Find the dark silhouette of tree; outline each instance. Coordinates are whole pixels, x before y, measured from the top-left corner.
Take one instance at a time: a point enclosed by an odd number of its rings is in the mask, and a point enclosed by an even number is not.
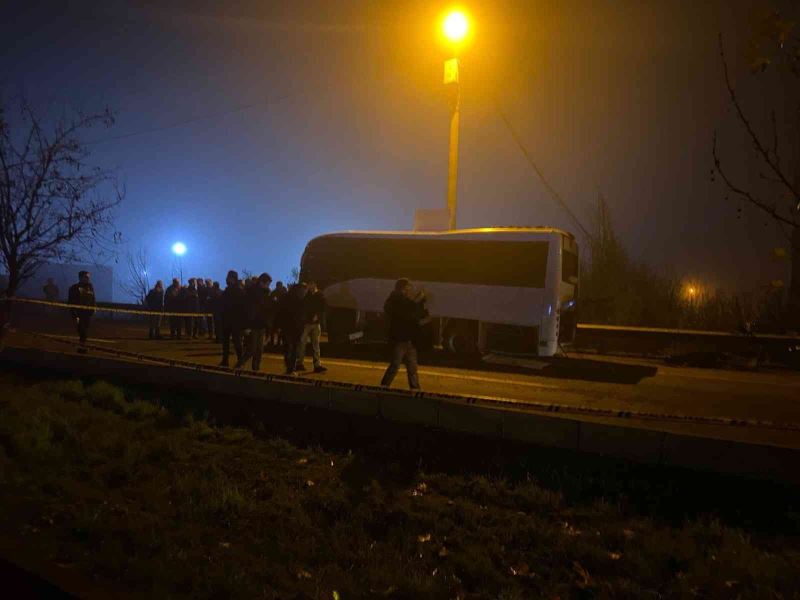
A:
[[[93,127],[111,127],[114,117],[109,110],[93,114],[75,113],[70,117],[63,117],[50,124],[34,111],[30,103],[22,99],[12,124],[7,108],[0,103],[0,256],[8,277],[5,295],[12,298],[18,289],[44,262],[77,260],[86,255],[96,257],[100,249],[109,239],[105,236],[112,227],[113,210],[123,197],[113,172],[89,165],[90,150],[81,135]],[[119,234],[113,233],[113,241]]]
[[[788,302],[789,326],[800,326],[800,31],[795,21],[780,11],[774,10],[756,20],[750,45],[751,65],[755,77],[768,72],[775,76],[781,97],[775,97],[773,105],[768,112],[768,129],[758,127],[746,108],[732,81],[722,36],[719,36],[719,51],[728,98],[738,123],[752,150],[748,163],[759,170],[759,184],[742,181],[741,174],[730,168],[721,158],[718,134],[714,132],[712,150],[715,169],[730,193],[753,206],[779,225],[790,243],[791,277]],[[761,86],[767,82],[755,80]]]
[[[149,263],[146,251],[141,247],[134,253],[128,252],[126,256],[126,278],[119,282],[120,288],[129,296],[136,299],[137,302],[144,305],[147,295],[150,290],[149,277]]]

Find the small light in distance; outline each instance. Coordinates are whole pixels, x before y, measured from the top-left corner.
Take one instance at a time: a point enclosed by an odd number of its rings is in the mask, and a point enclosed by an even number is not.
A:
[[[443,24],[443,32],[445,37],[451,42],[458,43],[464,40],[468,32],[469,26],[468,18],[464,12],[456,9],[448,13],[444,19]]]
[[[172,252],[178,256],[183,256],[186,252],[187,248],[185,244],[181,242],[177,242],[172,245]]]

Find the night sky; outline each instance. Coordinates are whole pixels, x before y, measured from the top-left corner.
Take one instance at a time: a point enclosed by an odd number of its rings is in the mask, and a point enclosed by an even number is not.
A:
[[[118,113],[114,128],[89,132],[94,163],[117,169],[128,193],[116,221],[131,250],[142,247],[150,254],[154,276],[169,279],[173,261],[169,246],[180,239],[188,246],[183,273],[223,279],[229,267],[286,279],[310,237],[343,229],[411,229],[414,209],[445,206],[449,112],[441,68],[448,49],[436,38],[436,22],[447,2],[122,2],[5,2],[0,30],[0,88],[6,99],[22,92],[42,111],[58,112],[66,105],[93,111],[107,106]],[[782,274],[782,266],[770,261],[771,248],[786,244],[777,227],[753,210],[730,199],[710,176],[712,131],[718,128],[732,166],[747,179],[741,158],[747,147],[727,106],[716,39],[721,30],[730,48],[734,79],[754,112],[762,116],[767,105],[746,66],[742,51],[753,3],[614,1],[602,2],[464,2],[475,23],[474,41],[463,55],[459,227],[548,224],[577,231],[528,166],[495,109],[498,102],[520,132],[538,165],[584,223],[589,224],[598,192],[607,196],[618,232],[633,255],[677,274],[735,290],[753,290]]]

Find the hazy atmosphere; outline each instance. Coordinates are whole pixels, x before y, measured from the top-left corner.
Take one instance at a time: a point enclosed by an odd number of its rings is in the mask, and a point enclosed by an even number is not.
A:
[[[115,126],[86,133],[95,163],[115,168],[127,190],[115,224],[127,245],[116,247],[119,254],[142,247],[150,254],[154,277],[169,278],[173,261],[170,246],[177,240],[187,244],[184,272],[221,279],[228,268],[269,271],[275,279],[287,277],[310,237],[326,232],[350,229],[411,229],[414,209],[445,207],[449,107],[440,72],[448,50],[436,39],[436,20],[445,4],[425,2],[305,2],[301,3],[121,2],[92,3],[11,2],[0,28],[5,97],[24,93],[38,108],[59,115],[65,105],[91,111],[107,107],[117,114]],[[683,278],[688,276],[735,291],[752,290],[784,275],[785,266],[769,261],[772,248],[787,243],[773,222],[727,197],[721,184],[711,180],[713,130],[719,129],[723,155],[737,164],[747,145],[728,108],[719,57],[718,32],[724,35],[736,86],[741,80],[745,103],[758,115],[763,107],[747,67],[744,44],[755,3],[626,2],[479,2],[470,7],[476,24],[473,41],[462,55],[462,98],[458,226],[553,225],[580,233],[531,170],[500,117],[498,104],[518,131],[536,163],[583,223],[590,225],[598,193],[608,199],[614,225],[630,253]]]

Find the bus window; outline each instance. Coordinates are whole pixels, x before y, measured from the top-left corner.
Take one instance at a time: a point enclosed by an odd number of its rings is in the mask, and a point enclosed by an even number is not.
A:
[[[414,281],[433,281],[449,283],[544,288],[549,243],[540,241],[458,240],[442,240],[411,238],[364,238],[343,236],[322,238],[312,241],[307,248],[303,261],[303,274],[319,282],[331,283],[353,279],[395,279],[406,276]]]

